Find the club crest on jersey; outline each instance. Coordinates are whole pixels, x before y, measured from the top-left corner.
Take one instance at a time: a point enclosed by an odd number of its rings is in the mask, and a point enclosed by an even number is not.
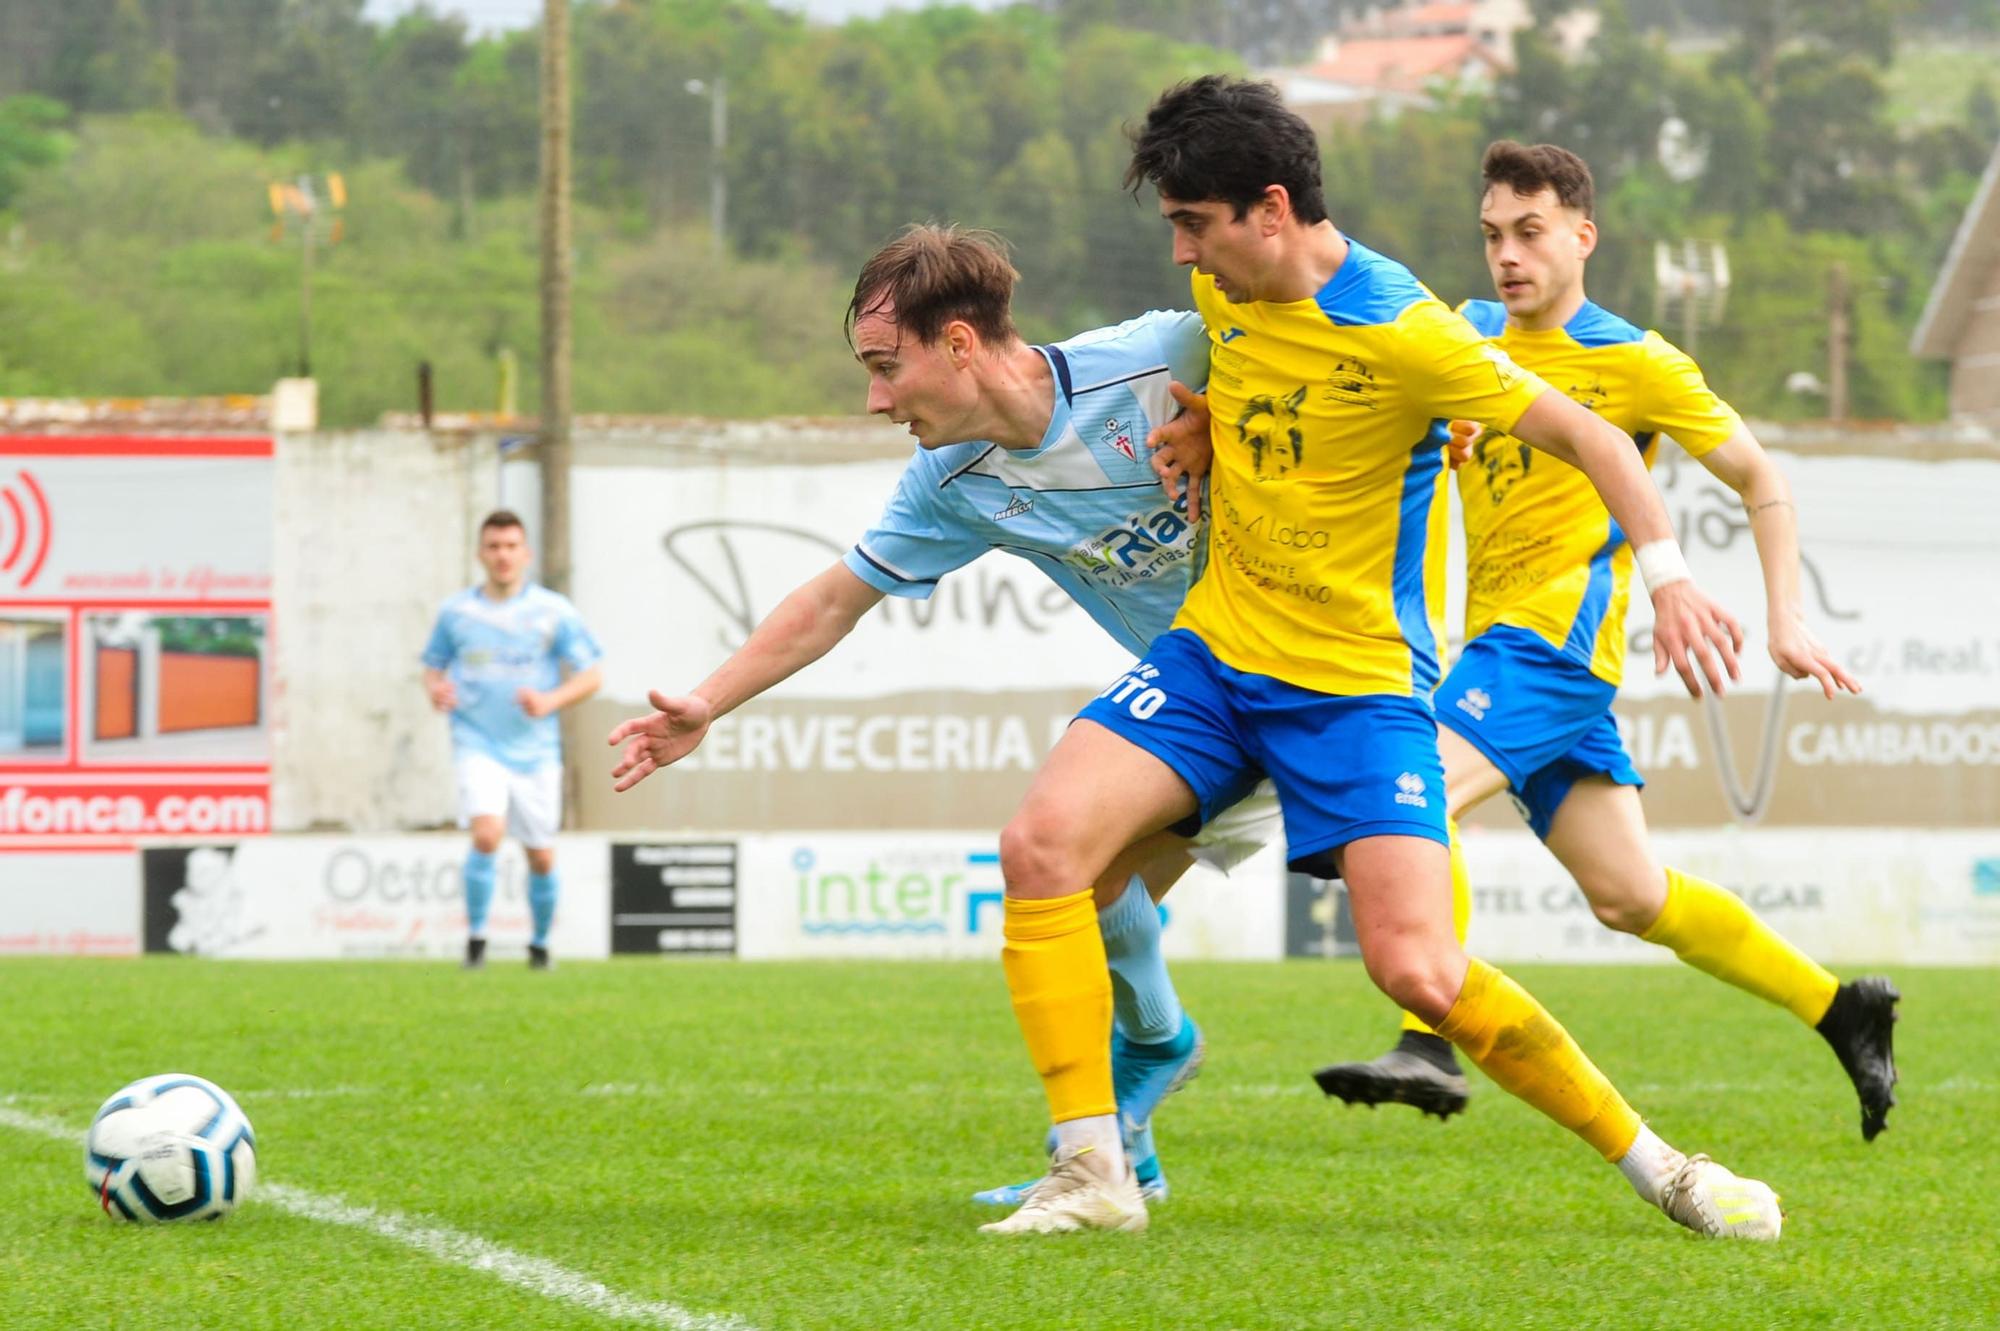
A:
[[[1250,449],[1254,478],[1260,481],[1276,480],[1289,474],[1303,463],[1303,433],[1299,424],[1299,410],[1308,390],[1302,386],[1282,399],[1273,394],[1259,394],[1248,399],[1235,424],[1239,440]]]
[[[1600,375],[1593,373],[1588,382],[1572,384],[1565,389],[1565,395],[1591,411],[1600,412],[1608,397]]]
[[[1482,721],[1493,705],[1491,696],[1482,689],[1474,687],[1469,689],[1456,702],[1457,709],[1465,712],[1477,721]]]
[[[1031,511],[1034,502],[1031,497],[1015,494],[1007,506],[993,514],[994,521],[1004,521]]]
[[[1351,406],[1372,410],[1376,408],[1375,394],[1377,386],[1371,368],[1357,357],[1343,355],[1337,358],[1331,371],[1325,381],[1322,398],[1327,403]]]
[[[1422,777],[1414,773],[1404,772],[1395,779],[1396,788],[1395,803],[1418,808],[1428,808],[1428,801],[1426,795],[1427,786]]]
[[[1128,426],[1115,418],[1106,419],[1101,441],[1130,460],[1136,462],[1136,450]]]

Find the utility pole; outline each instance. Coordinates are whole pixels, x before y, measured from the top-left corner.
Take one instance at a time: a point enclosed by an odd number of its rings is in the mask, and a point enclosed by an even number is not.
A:
[[[1848,375],[1850,324],[1848,273],[1844,262],[1837,260],[1830,265],[1828,281],[1828,416],[1832,422],[1845,422],[1849,409],[1849,380]]]
[[[727,141],[727,86],[725,77],[718,73],[713,80],[711,103],[711,219],[712,241],[716,258],[719,262],[726,257],[726,197],[727,187],[725,165]]]
[[[301,290],[300,313],[300,345],[298,377],[311,378],[311,297],[314,250],[315,210],[309,205],[302,228]]]
[[[541,231],[541,381],[540,455],[542,484],[541,582],[559,592],[568,592],[571,567],[570,490],[572,452],[571,429],[571,106],[569,72],[569,0],[544,0],[541,73],[540,227]]]
[[[725,75],[717,74],[712,80],[690,79],[685,85],[686,91],[694,95],[706,95],[710,101],[710,223],[713,254],[718,263],[727,256],[726,231],[727,195],[726,160],[727,138],[727,83]]]

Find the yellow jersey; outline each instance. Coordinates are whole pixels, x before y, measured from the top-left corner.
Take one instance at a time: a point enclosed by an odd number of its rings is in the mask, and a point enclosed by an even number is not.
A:
[[[1607,683],[1620,684],[1626,648],[1625,615],[1634,555],[1585,473],[1492,429],[1475,441],[1473,458],[1458,473],[1467,540],[1468,592],[1465,627],[1468,641],[1497,623],[1529,630]],[[1694,360],[1664,340],[1587,301],[1563,328],[1530,332],[1508,324],[1503,304],[1471,300],[1459,308],[1468,321],[1517,362],[1635,438],[1648,469],[1656,459],[1658,434],[1667,433],[1697,458],[1724,443],[1742,426],[1739,416],[1710,390]]]
[[[1465,417],[1508,431],[1548,385],[1520,369],[1397,263],[1351,240],[1343,264],[1313,298],[1292,302],[1228,302],[1209,275],[1194,273],[1193,294],[1210,339],[1209,403],[1213,444],[1207,561],[1173,625],[1195,631],[1218,659],[1233,668],[1334,695],[1429,695],[1438,681],[1438,624],[1443,612],[1445,529],[1443,450],[1448,419]]]

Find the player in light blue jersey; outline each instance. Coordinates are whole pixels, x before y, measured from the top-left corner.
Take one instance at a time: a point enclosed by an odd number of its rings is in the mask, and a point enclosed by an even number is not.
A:
[[[862,269],[849,310],[850,341],[869,376],[868,409],[908,426],[918,446],[882,516],[843,558],[790,594],[727,661],[686,696],[648,695],[656,712],[620,724],[608,739],[624,748],[613,775],[621,792],[697,748],[713,721],[820,658],[886,595],[927,598],[945,575],[996,549],[1034,563],[1135,656],[1167,627],[1188,592],[1196,546],[1185,503],[1168,500],[1151,470],[1146,437],[1176,411],[1169,383],[1206,384],[1208,341],[1199,315],[1157,312],[1048,346],[1029,346],[1016,335],[1009,310],[1016,275],[997,239],[944,227],[918,225],[884,248]],[[1112,1031],[1114,1079],[1137,1177],[1152,1197],[1165,1193],[1149,1131],[1153,1108],[1200,1067],[1200,1031],[1183,1012],[1161,958],[1157,900],[1196,857],[1226,869],[1276,835],[1275,805],[1250,800],[1206,828],[1199,844],[1165,833],[1128,851],[1098,881],[1096,900],[1114,997],[1104,1025]],[[1018,1189],[996,1189],[980,1198],[1014,1204]],[[1144,682],[1130,677],[1112,687],[1140,693]]]
[[[532,931],[530,965],[544,969],[550,964],[548,937],[559,894],[553,840],[561,822],[562,776],[558,711],[593,694],[601,683],[601,650],[567,597],[525,580],[531,557],[520,517],[499,509],[481,523],[478,556],[487,576],[483,584],[454,595],[441,609],[422,656],[426,689],[434,708],[449,712],[462,823],[471,826],[472,844],[463,871],[468,922],[467,968],[484,964],[487,919],[496,876],[495,855],[506,832],[511,829],[527,850]]]

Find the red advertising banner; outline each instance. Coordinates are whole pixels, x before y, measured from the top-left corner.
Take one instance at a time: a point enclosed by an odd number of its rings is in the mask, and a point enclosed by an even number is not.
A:
[[[128,845],[137,837],[259,834],[269,827],[271,574],[274,445],[269,437],[0,436],[0,852]]]

